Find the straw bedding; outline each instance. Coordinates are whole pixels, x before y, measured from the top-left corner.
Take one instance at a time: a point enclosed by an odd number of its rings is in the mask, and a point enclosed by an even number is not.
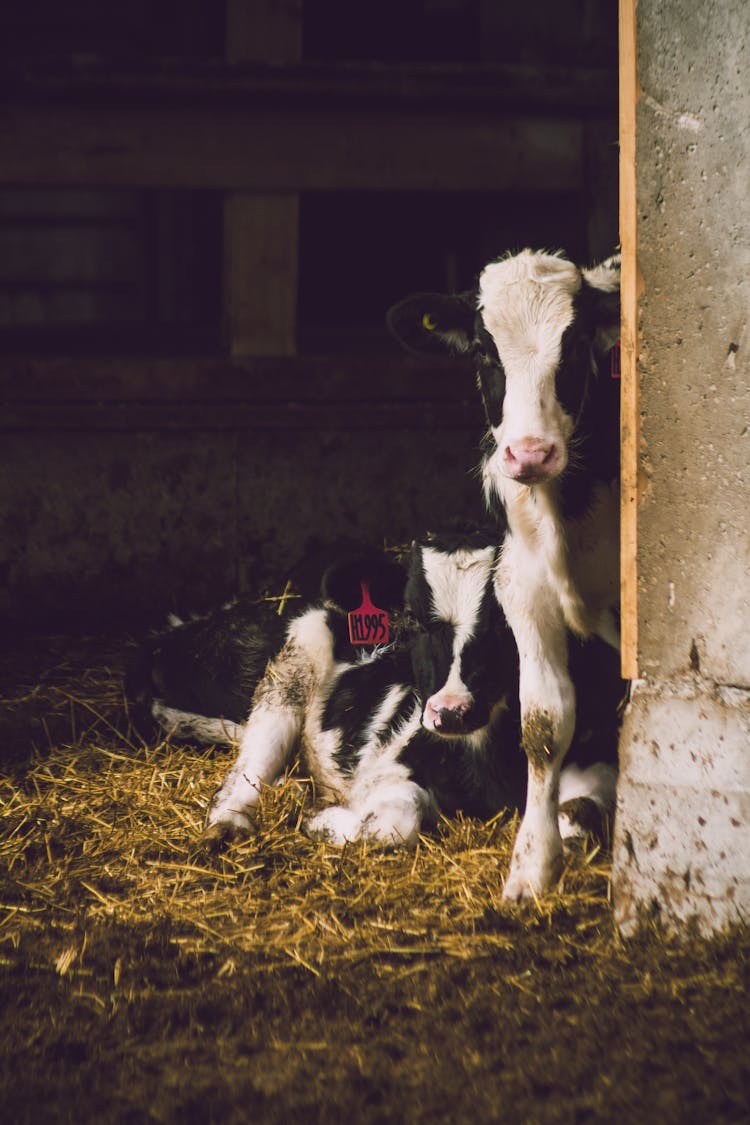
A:
[[[41,638],[7,647],[0,658],[3,688],[0,859],[0,945],[2,1093],[7,1121],[383,1121],[739,1121],[748,1119],[747,931],[737,929],[711,941],[669,939],[650,926],[624,944],[612,926],[608,857],[592,846],[569,860],[557,891],[532,907],[507,908],[500,898],[515,827],[514,818],[445,821],[412,852],[385,852],[358,843],[342,850],[307,840],[298,828],[311,789],[295,775],[265,793],[255,836],[212,852],[200,840],[207,803],[229,764],[226,752],[202,750],[147,733],[130,715],[121,689],[125,645],[121,640]]]

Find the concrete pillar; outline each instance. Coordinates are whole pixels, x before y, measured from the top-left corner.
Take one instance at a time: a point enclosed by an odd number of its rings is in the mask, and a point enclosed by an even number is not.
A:
[[[678,927],[693,915],[705,932],[750,915],[750,333],[750,86],[747,81],[750,25],[746,0],[694,4],[693,0],[621,0],[621,30],[634,18],[634,199],[622,198],[624,231],[631,223],[637,269],[633,271],[633,310],[637,305],[630,392],[626,389],[624,479],[632,485],[630,530],[625,519],[624,590],[625,647],[636,679],[621,739],[621,776],[614,847],[614,891],[617,922],[628,933],[643,909]],[[629,64],[621,43],[621,66]]]

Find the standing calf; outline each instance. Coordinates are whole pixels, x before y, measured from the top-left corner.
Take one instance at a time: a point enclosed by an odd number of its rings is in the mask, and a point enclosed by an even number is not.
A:
[[[568,667],[568,628],[583,638],[594,634],[618,647],[619,541],[618,530],[619,384],[610,378],[609,351],[619,335],[619,258],[614,258],[590,270],[582,270],[560,256],[526,250],[487,265],[480,275],[477,292],[459,296],[417,293],[389,311],[389,327],[408,349],[430,352],[441,349],[472,354],[488,423],[482,478],[487,506],[504,513],[508,528],[495,572],[496,593],[519,647],[522,744],[528,759],[528,803],[515,845],[505,896],[515,900],[545,890],[555,879],[563,852],[557,817],[560,771],[576,725],[576,694]]]

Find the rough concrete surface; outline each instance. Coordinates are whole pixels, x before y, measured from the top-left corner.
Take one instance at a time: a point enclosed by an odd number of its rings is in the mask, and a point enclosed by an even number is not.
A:
[[[479,459],[478,432],[471,430],[380,430],[371,431],[274,430],[173,433],[161,432],[54,434],[5,434],[0,465],[0,619],[54,629],[100,630],[114,622],[135,624],[163,619],[166,613],[205,609],[236,593],[282,592],[289,572],[310,547],[346,538],[396,545],[454,517],[476,518],[483,513],[475,469]]]
[[[638,5],[638,76],[642,90],[637,119],[638,205],[638,262],[644,284],[639,323],[642,463],[638,543],[640,668],[644,674],[662,678],[696,667],[716,682],[750,685],[750,414],[750,228],[748,205],[750,177],[750,21],[744,0],[696,5],[689,0],[668,0]]]
[[[645,681],[636,682],[623,727],[621,766],[623,782],[619,785],[615,837],[616,877],[614,886],[616,918],[624,932],[634,929],[642,912],[657,916],[670,926],[679,926],[695,916],[701,929],[707,932],[750,917],[750,692],[715,686],[695,675],[667,685]]]
[[[637,5],[637,61],[640,92],[636,124],[638,265],[643,284],[639,310],[639,396],[641,439],[638,527],[638,663],[644,679],[635,685],[623,727],[614,856],[614,889],[618,921],[626,933],[645,909],[678,930],[693,916],[704,931],[750,916],[750,690],[750,363],[750,227],[747,202],[750,179],[750,88],[748,81],[750,21],[745,0],[695,5],[689,0],[658,0]]]

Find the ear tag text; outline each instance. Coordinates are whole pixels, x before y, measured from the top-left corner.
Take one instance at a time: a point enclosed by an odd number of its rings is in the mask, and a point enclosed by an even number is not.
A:
[[[361,581],[362,602],[359,608],[348,613],[349,638],[351,643],[355,645],[383,645],[389,642],[389,621],[387,612],[376,607],[371,600],[367,583]]]

